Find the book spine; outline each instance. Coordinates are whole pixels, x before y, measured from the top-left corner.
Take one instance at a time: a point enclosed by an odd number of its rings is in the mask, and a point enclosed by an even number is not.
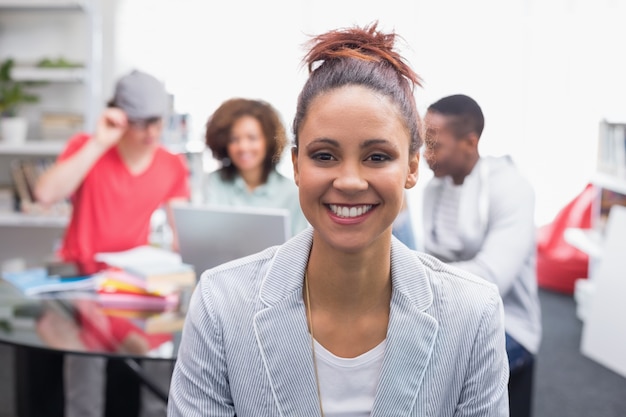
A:
[[[11,163],[11,173],[14,185],[17,193],[18,199],[18,204],[20,211],[25,212],[31,212],[33,203],[31,197],[21,164],[21,160],[12,160]]]

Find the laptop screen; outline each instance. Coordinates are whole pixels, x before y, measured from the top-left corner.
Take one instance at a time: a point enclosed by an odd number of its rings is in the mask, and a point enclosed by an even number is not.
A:
[[[179,248],[182,261],[193,265],[198,278],[207,269],[235,259],[259,252],[271,246],[282,244],[291,236],[290,224],[290,215],[288,209],[249,207],[237,207],[183,204],[172,205],[175,226],[178,234]]]

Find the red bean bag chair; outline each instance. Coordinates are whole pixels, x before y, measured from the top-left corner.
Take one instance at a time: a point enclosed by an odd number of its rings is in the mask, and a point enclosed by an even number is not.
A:
[[[567,294],[573,294],[575,281],[581,278],[586,278],[588,273],[589,256],[565,241],[564,234],[566,228],[576,228],[587,229],[591,228],[592,206],[598,191],[592,184],[588,184],[584,190],[564,207],[560,211],[552,222],[539,228],[537,239],[537,263],[536,267],[537,277],[539,287]]]

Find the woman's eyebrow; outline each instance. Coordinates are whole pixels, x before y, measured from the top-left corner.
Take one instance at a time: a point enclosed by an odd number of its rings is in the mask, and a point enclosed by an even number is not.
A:
[[[327,138],[319,138],[314,140],[307,144],[306,148],[308,148],[312,146],[317,144],[322,143],[330,145],[334,147],[340,147],[340,145],[339,141],[333,139]]]
[[[364,141],[359,147],[364,148],[375,145],[389,145],[395,147],[396,145],[388,140],[384,139],[371,139]]]

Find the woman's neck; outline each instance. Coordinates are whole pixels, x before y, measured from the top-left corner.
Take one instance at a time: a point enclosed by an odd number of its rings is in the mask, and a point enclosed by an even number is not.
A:
[[[239,174],[245,182],[247,188],[251,191],[258,187],[264,183],[263,178],[263,167],[259,167],[257,168],[251,169],[244,171],[239,170]]]
[[[391,283],[390,242],[385,242],[385,245],[368,248],[359,253],[338,253],[334,248],[326,248],[322,245],[316,245],[314,241],[307,268],[307,276],[311,292],[316,294],[319,307],[329,310],[333,310],[339,314],[343,311],[350,312],[365,312],[382,305],[387,306],[391,293]]]
[[[390,268],[390,239],[381,239],[382,243],[356,254],[338,253],[337,249],[329,248],[325,251],[323,246],[316,244],[315,237],[305,276],[303,292],[311,334],[314,339],[328,350],[339,357],[354,358],[376,347],[386,338],[391,308],[392,287]]]

